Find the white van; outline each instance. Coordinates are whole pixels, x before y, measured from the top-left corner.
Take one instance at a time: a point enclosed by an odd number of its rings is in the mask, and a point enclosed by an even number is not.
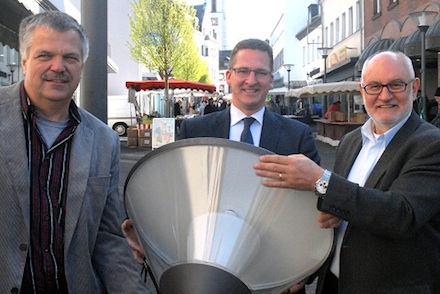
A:
[[[108,111],[107,115],[108,117],[108,125],[120,135],[118,136],[126,136],[128,127],[136,124],[136,112],[135,107],[133,103],[129,103],[127,95],[108,95]]]

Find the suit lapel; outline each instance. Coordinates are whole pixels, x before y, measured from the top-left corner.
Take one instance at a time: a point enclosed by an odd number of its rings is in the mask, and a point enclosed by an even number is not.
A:
[[[69,179],[67,198],[67,204],[65,226],[65,231],[64,235],[65,239],[65,252],[67,252],[80,215],[81,209],[86,191],[89,175],[90,165],[92,161],[92,150],[94,142],[93,132],[85,126],[85,122],[81,122],[76,131],[73,138],[70,162]]]
[[[230,108],[228,108],[223,111],[219,113],[217,115],[215,120],[212,120],[213,124],[213,125],[210,126],[213,131],[214,129],[214,133],[215,137],[228,139],[229,138],[230,126]]]
[[[335,163],[335,172],[342,176],[347,177],[361,149],[362,145],[362,138],[360,128],[350,137],[348,137],[346,141],[344,140],[340,143],[344,144],[337,147],[341,149],[341,151],[337,153],[337,157]]]
[[[26,148],[26,143],[19,94],[19,83],[14,87],[4,91],[1,96],[0,107],[0,152],[6,161],[6,166],[1,167],[8,170],[5,174],[10,177],[16,188],[10,193],[16,193],[19,202],[28,228],[29,228],[29,200],[30,186],[29,179],[28,158]]]
[[[280,140],[280,136],[282,136],[282,125],[280,121],[267,109],[265,109],[261,134],[259,145],[261,147],[268,150],[272,150],[273,152],[277,153],[278,148],[277,147]]]
[[[365,184],[366,187],[376,187],[380,179],[384,175],[390,164],[395,159],[395,155],[401,147],[405,142],[408,137],[416,130],[418,123],[418,119],[419,119],[415,113],[413,113],[408,120],[396,134],[389,144],[379,160],[375,166]]]

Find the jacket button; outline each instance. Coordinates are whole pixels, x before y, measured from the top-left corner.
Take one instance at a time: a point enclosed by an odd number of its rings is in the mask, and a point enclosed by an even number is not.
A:
[[[27,247],[28,248],[26,244],[22,243],[21,245],[20,243],[19,249],[22,251],[27,251]]]
[[[12,288],[10,292],[12,294],[18,294],[19,293],[19,289],[17,288]]]

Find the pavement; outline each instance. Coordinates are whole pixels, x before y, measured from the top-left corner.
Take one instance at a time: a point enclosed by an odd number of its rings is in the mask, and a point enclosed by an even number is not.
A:
[[[141,148],[139,147],[127,146],[126,138],[121,138],[120,170],[120,183],[119,183],[121,199],[121,205],[123,205],[123,196],[124,186],[128,175],[136,163],[150,152],[151,152],[151,149]],[[321,157],[321,166],[332,171],[335,160],[335,155],[336,147],[322,141],[316,140],[316,145],[318,150]],[[306,294],[311,294],[315,293],[316,285],[316,281],[310,285],[306,285]],[[147,283],[150,289],[155,293],[155,289],[150,280],[148,280]],[[314,133],[314,134],[316,138],[316,133]]]

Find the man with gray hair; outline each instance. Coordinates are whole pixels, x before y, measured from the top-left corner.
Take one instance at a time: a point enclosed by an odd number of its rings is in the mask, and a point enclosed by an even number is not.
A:
[[[440,146],[440,133],[437,128],[423,120],[412,109],[421,80],[416,77],[411,61],[404,53],[386,51],[374,55],[364,63],[360,88],[366,110],[370,118],[363,126],[347,134],[339,143],[333,172],[325,170],[303,155],[294,155],[287,157],[277,155],[263,156],[255,166],[256,174],[271,179],[264,182],[266,186],[315,191],[318,195],[318,209],[328,214],[317,220],[322,228],[337,227],[336,250],[321,269],[316,293],[354,293],[359,294],[382,293],[440,293]],[[338,223],[326,216],[332,215],[344,221]],[[282,180],[277,178],[279,173],[285,174]]]
[[[21,22],[19,31],[21,62],[25,77],[23,81],[11,86],[0,88],[0,177],[2,181],[0,192],[2,203],[0,207],[0,222],[4,228],[0,232],[0,267],[2,271],[0,278],[0,293],[146,293],[147,289],[141,278],[127,243],[120,229],[122,218],[118,187],[119,175],[119,140],[117,134],[105,124],[89,113],[77,107],[72,97],[79,84],[83,67],[88,55],[88,40],[84,30],[76,20],[64,13],[52,11],[29,16]]]

